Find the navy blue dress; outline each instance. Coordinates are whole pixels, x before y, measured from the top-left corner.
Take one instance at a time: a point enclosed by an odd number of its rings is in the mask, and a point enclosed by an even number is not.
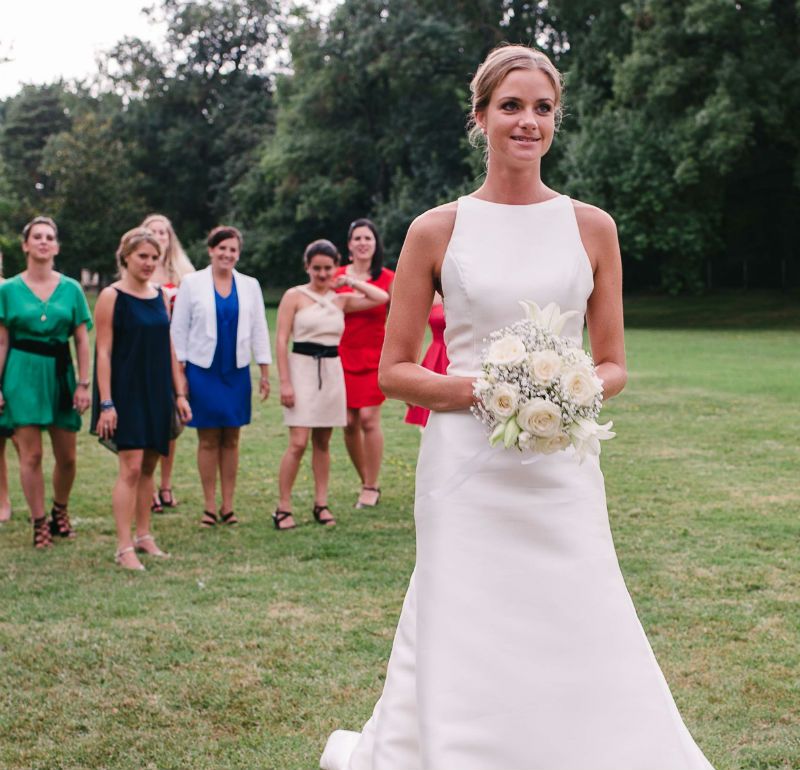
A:
[[[189,389],[189,399],[193,417],[188,426],[198,428],[239,427],[250,423],[252,390],[249,366],[237,368],[236,349],[239,308],[235,280],[229,295],[223,298],[215,289],[215,297],[217,328],[217,344],[211,366],[207,370],[188,361],[185,368]]]
[[[141,299],[118,289],[113,314],[113,341],[111,359],[111,396],[119,418],[113,442],[118,450],[141,449],[153,449],[164,455],[168,454],[174,402],[170,350],[170,321],[161,292],[151,299]],[[95,387],[92,422],[93,430],[99,415],[99,396],[95,377]]]

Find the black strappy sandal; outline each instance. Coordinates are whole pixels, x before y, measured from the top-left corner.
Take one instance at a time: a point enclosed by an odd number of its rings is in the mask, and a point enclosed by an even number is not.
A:
[[[236,525],[240,522],[233,510],[226,513],[221,513],[219,518],[220,524],[229,525],[229,526]]]
[[[175,499],[171,488],[160,488],[157,493],[161,504],[162,508],[177,508],[178,504]]]
[[[294,529],[297,524],[292,524],[288,526],[281,526],[281,523],[286,519],[293,516],[293,512],[276,509],[272,516],[272,518],[275,529],[283,531]]]
[[[33,520],[33,548],[41,550],[50,548],[53,544],[50,526],[46,516]]]
[[[77,535],[71,525],[66,505],[61,504],[54,501],[51,511],[51,520],[49,525],[51,535],[69,539],[74,539]]]
[[[209,511],[204,511],[199,526],[206,528],[211,528],[215,526],[218,522],[218,518],[216,514]]]
[[[314,505],[313,512],[314,517],[317,523],[324,526],[333,526],[337,524],[328,505]],[[324,511],[328,511],[330,518],[326,519],[321,519],[321,513]]]

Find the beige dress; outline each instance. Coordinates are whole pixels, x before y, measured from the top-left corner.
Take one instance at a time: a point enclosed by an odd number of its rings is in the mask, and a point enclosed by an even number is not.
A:
[[[347,422],[345,381],[340,357],[320,358],[289,351],[289,375],[295,394],[295,405],[291,408],[284,407],[284,422],[286,426],[301,427],[344,427]],[[335,301],[336,293],[331,290],[322,296],[302,286],[295,289],[315,301],[295,313],[292,330],[293,343],[304,342],[327,346],[338,346],[344,329],[344,312]]]

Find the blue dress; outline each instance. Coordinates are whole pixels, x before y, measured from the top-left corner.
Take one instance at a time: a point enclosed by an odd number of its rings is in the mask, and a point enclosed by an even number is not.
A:
[[[251,397],[252,391],[249,366],[236,368],[236,348],[239,307],[236,284],[232,281],[232,288],[228,297],[223,297],[215,290],[217,329],[217,344],[211,366],[206,369],[187,361],[185,372],[189,388],[189,399],[193,416],[188,426],[198,428],[238,427],[251,423]]]
[[[118,416],[118,422],[112,443],[118,450],[151,449],[168,456],[174,402],[171,366],[170,335],[170,321],[160,290],[155,298],[143,299],[118,289],[113,314],[113,343],[111,357],[111,394]],[[91,426],[94,434],[100,413],[97,380],[95,375]]]

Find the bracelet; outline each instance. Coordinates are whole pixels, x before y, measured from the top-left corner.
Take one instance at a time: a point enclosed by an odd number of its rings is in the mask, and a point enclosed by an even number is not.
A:
[[[77,382],[77,386],[79,386],[87,388],[90,386],[91,382],[88,380],[80,380]]]
[[[176,392],[175,397],[177,401],[177,398],[183,398],[187,399],[188,398],[188,394],[184,393],[177,393]]]
[[[106,400],[100,400],[100,411],[107,411],[115,408],[114,403],[111,399]]]

